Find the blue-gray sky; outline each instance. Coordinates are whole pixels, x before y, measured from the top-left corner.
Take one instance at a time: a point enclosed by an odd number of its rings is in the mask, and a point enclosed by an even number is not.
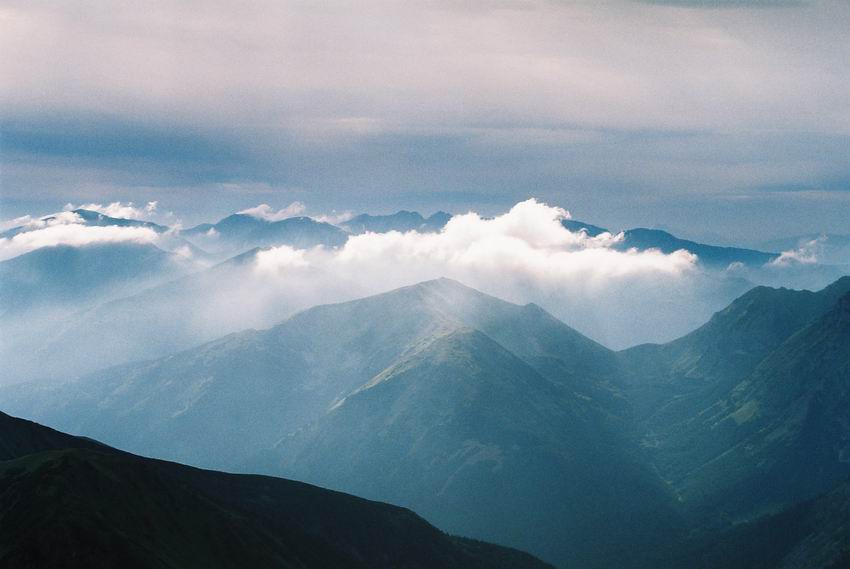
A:
[[[206,1],[98,2],[0,1],[1,219],[57,211],[66,203],[156,200],[191,224],[264,202],[280,208],[297,199],[315,213],[344,210],[381,212],[399,209],[499,212],[530,195],[571,210],[576,217],[613,227],[644,225],[667,227],[687,236],[742,242],[811,231],[850,232],[850,2],[837,1],[749,0],[563,1],[528,0],[295,2]]]

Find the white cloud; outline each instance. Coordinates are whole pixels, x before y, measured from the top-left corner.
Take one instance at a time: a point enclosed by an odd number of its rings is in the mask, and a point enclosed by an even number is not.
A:
[[[252,299],[262,299],[270,307],[285,301],[295,308],[374,294],[438,277],[451,277],[479,290],[519,303],[536,302],[593,337],[619,347],[636,341],[667,339],[691,329],[723,304],[695,301],[702,281],[695,256],[683,250],[668,255],[657,251],[622,251],[612,248],[622,236],[606,233],[591,238],[584,232],[571,232],[560,224],[568,212],[530,199],[491,219],[472,213],[454,216],[440,233],[394,232],[351,236],[342,248],[331,250],[320,247],[307,250],[279,247],[257,253],[253,283],[245,283]],[[688,302],[691,310],[683,311],[679,302]],[[631,324],[622,323],[625,316]]]
[[[454,216],[440,233],[397,232],[365,234],[351,237],[337,253],[317,249],[298,256],[299,266],[318,265],[328,270],[352,273],[371,272],[378,274],[416,272],[422,279],[453,274],[469,278],[473,272],[499,278],[497,274],[518,275],[555,285],[565,279],[584,278],[596,280],[621,277],[643,273],[676,276],[694,268],[695,257],[684,250],[667,255],[655,251],[619,251],[611,248],[622,236],[605,233],[591,238],[584,232],[571,232],[562,226],[561,221],[569,217],[568,211],[530,199],[515,205],[508,213],[488,219],[473,213]],[[292,267],[294,251],[289,247],[279,247],[258,253],[258,265],[268,272],[279,260],[282,267]]]
[[[244,214],[248,215],[271,222],[279,221],[288,218],[300,215],[306,210],[306,206],[301,202],[296,201],[279,210],[275,210],[269,205],[264,203],[252,208],[250,208],[237,212],[240,214]]]
[[[334,225],[338,225],[350,220],[354,217],[354,213],[350,211],[346,211],[339,213],[333,211],[329,214],[324,214],[316,216],[310,216],[315,220],[319,222],[328,223]]]
[[[105,205],[97,203],[82,204],[77,206],[70,203],[65,206],[66,211],[81,209],[97,212],[110,217],[135,220],[146,219],[157,213],[158,201],[150,201],[144,206],[138,207],[132,202],[123,203],[117,201]]]
[[[103,227],[87,226],[76,223],[60,223],[18,234],[11,238],[0,239],[0,260],[4,260],[44,247],[63,245],[78,247],[87,245],[113,243],[154,243],[158,237],[157,233],[151,229],[142,227],[125,227],[109,226]]]
[[[798,265],[812,265],[817,263],[823,251],[823,246],[827,239],[826,235],[821,237],[803,242],[797,248],[781,252],[779,256],[768,264],[772,266],[777,267],[786,267]]]
[[[0,222],[0,232],[19,227],[24,226],[34,221],[31,215],[25,215],[16,218]]]

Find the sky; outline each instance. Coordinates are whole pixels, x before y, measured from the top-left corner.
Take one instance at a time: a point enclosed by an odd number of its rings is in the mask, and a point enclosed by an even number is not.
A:
[[[347,211],[380,213],[399,210],[499,213],[530,196],[569,210],[575,218],[614,228],[649,226],[712,242],[750,244],[769,238],[813,232],[850,233],[850,1],[773,0],[563,1],[490,0],[397,2],[375,1],[113,1],[105,11],[101,2],[57,1],[0,2],[0,220],[59,211],[68,203],[156,202],[188,226],[266,203],[277,209],[299,201],[310,215]]]

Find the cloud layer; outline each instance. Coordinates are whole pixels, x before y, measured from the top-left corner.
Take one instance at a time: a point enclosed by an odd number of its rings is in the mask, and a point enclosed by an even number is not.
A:
[[[42,228],[20,233],[10,238],[0,239],[0,261],[12,258],[40,248],[64,245],[75,247],[114,243],[155,243],[159,235],[151,229],[143,227],[87,226],[74,222],[70,223],[59,223]]]
[[[157,212],[158,205],[158,201],[151,201],[142,207],[138,207],[132,202],[124,203],[117,201],[105,205],[98,203],[91,203],[79,205],[67,204],[64,209],[67,211],[78,209],[82,209],[97,212],[110,217],[135,220],[148,219]]]
[[[50,201],[77,195],[98,204],[106,198],[150,199],[203,216],[202,208],[235,211],[262,201],[276,208],[298,199],[321,209],[467,209],[493,213],[532,194],[570,205],[582,216],[613,227],[663,223],[719,233],[775,230],[774,216],[784,214],[794,233],[841,230],[840,209],[850,201],[850,111],[845,99],[850,87],[849,3],[842,0],[786,2],[668,0],[659,2],[508,0],[401,2],[235,2],[120,2],[105,11],[98,2],[10,2],[0,9],[0,51],[15,55],[0,62],[1,76],[13,78],[0,92],[4,138],[4,201],[23,212],[36,200]],[[710,205],[714,216],[694,214]]]
[[[516,205],[506,213],[489,219],[474,213],[454,216],[440,233],[396,232],[352,236],[338,251],[325,249],[297,250],[284,245],[257,253],[254,269],[255,285],[248,285],[251,297],[273,304],[278,297],[302,306],[363,296],[439,277],[455,278],[474,288],[520,303],[537,302],[594,337],[618,346],[633,340],[635,330],[629,325],[617,330],[613,323],[630,309],[630,318],[648,317],[662,336],[690,325],[695,317],[688,312],[674,327],[658,324],[671,316],[665,307],[675,298],[689,295],[701,286],[695,256],[683,250],[666,255],[658,251],[619,251],[611,248],[622,236],[605,233],[595,237],[566,230],[560,221],[568,217],[567,211],[531,199]],[[696,319],[705,315],[698,309]],[[653,300],[659,303],[648,309]]]

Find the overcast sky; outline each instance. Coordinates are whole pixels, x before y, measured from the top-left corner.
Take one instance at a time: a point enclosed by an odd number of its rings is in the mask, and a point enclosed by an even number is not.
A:
[[[812,231],[850,232],[850,2],[771,0],[570,1],[469,0],[319,2],[201,1],[100,2],[28,2],[0,2],[0,120],[2,161],[0,219],[57,211],[66,203],[158,200],[161,209],[175,210],[188,224],[264,203],[279,207],[301,200],[312,214],[344,210],[382,212],[400,209],[499,212],[530,196],[570,209],[574,217],[615,228],[638,225],[667,227],[689,237],[742,242]]]

